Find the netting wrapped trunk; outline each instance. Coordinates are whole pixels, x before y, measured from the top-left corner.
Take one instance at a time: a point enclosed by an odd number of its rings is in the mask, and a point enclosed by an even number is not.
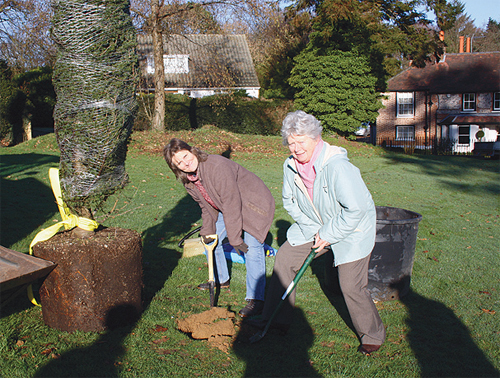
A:
[[[129,0],[51,0],[54,11],[52,35],[58,46],[58,53],[54,73],[54,85],[57,95],[57,102],[54,112],[55,132],[61,152],[60,165],[60,179],[65,203],[80,216],[92,217],[92,210],[98,207],[107,197],[128,182],[124,164],[127,150],[127,141],[132,129],[136,105],[135,96],[138,80],[138,68],[136,50],[136,35],[129,12]]]

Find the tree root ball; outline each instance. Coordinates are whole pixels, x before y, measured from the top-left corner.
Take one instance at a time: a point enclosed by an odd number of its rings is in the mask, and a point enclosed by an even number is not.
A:
[[[70,332],[78,330],[83,331],[99,331],[129,325],[136,321],[142,311],[142,242],[140,234],[132,230],[116,228],[105,228],[83,238],[73,230],[61,232],[46,241],[37,243],[32,250],[35,256],[54,262],[58,265],[46,278],[40,288],[40,297],[44,322],[48,327]]]

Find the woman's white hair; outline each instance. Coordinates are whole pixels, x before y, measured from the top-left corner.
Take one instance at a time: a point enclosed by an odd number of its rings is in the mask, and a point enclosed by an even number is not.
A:
[[[284,146],[288,146],[288,138],[292,135],[307,136],[313,139],[316,139],[321,136],[322,131],[322,127],[320,121],[316,119],[313,115],[308,114],[301,110],[296,110],[298,111],[288,113],[283,121],[281,130],[282,140]]]

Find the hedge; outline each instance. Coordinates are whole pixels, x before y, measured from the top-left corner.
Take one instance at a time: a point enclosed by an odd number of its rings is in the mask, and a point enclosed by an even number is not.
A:
[[[224,130],[245,134],[264,135],[278,135],[281,128],[281,122],[292,106],[292,102],[284,100],[261,100],[247,97],[239,93],[209,96],[197,99],[178,94],[166,96],[166,107],[165,122],[167,130],[185,130],[196,129],[205,125],[212,125]],[[154,94],[139,94],[139,109],[134,126],[134,130],[147,130],[151,129],[152,110],[154,102]]]

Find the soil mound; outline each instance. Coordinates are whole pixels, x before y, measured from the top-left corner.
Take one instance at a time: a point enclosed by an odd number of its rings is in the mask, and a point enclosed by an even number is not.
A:
[[[192,315],[184,319],[177,319],[177,328],[184,333],[190,333],[194,339],[206,339],[209,344],[227,353],[231,344],[231,339],[236,333],[234,321],[235,315],[234,313],[224,308],[214,307],[202,313]]]

